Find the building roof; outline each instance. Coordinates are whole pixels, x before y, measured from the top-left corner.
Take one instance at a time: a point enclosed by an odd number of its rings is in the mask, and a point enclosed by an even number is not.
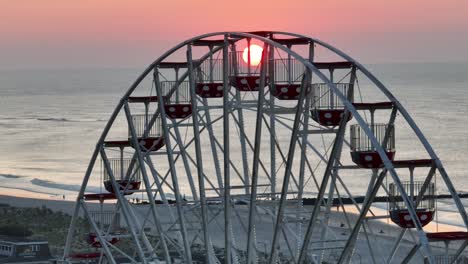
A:
[[[50,264],[51,262],[51,258],[47,257],[40,257],[28,258],[10,257],[0,256],[0,263],[16,263],[20,264],[23,263],[27,263],[42,264],[42,263],[46,264]]]
[[[14,237],[10,236],[0,235],[0,243],[5,243],[15,245],[21,245],[40,244],[48,244],[48,241],[44,239],[32,239],[25,237]]]

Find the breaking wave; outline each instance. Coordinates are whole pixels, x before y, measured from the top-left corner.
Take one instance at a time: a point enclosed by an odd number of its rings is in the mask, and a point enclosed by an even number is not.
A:
[[[2,177],[10,179],[16,179],[26,177],[24,176],[9,174],[0,174],[0,177]]]
[[[77,119],[59,118],[36,118],[36,120],[41,121],[58,122],[101,122],[106,120],[100,119]]]
[[[58,189],[77,192],[79,191],[81,186],[80,185],[59,183],[47,180],[37,179],[39,178],[35,178],[31,180],[31,184],[35,185],[48,188]],[[88,186],[86,191],[95,192],[99,192],[99,188]]]
[[[71,122],[73,121],[65,118],[37,118],[38,121],[48,121],[63,122]]]

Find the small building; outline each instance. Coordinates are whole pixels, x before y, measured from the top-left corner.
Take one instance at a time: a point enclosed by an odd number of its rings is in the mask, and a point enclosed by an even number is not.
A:
[[[48,264],[52,263],[52,257],[49,248],[48,241],[44,240],[35,240],[21,237],[17,237],[3,236],[0,235],[0,263],[14,263],[18,264],[22,263],[33,264]]]

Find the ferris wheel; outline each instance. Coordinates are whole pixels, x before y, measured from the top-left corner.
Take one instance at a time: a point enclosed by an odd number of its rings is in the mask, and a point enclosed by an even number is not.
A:
[[[66,241],[64,259],[68,263],[309,263],[458,263],[468,242],[468,218],[464,207],[446,171],[429,143],[406,110],[385,86],[361,64],[331,45],[316,39],[293,33],[262,31],[258,32],[224,32],[201,35],[183,42],[164,53],[141,74],[120,100],[99,139],[84,178]],[[437,190],[444,190],[465,227],[462,231],[437,232],[434,219],[444,216],[437,211]],[[91,192],[93,183],[101,185],[101,193]]]

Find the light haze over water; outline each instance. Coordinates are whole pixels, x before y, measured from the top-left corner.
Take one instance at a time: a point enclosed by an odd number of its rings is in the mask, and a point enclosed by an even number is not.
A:
[[[78,190],[96,143],[107,121],[122,95],[141,72],[143,68],[119,69],[46,70],[0,70],[0,187],[15,188],[54,195],[73,195]],[[468,192],[467,168],[468,160],[468,63],[416,63],[414,64],[390,64],[368,65],[369,69],[389,88],[405,107],[426,136],[440,158],[458,191]],[[99,184],[99,179],[94,178],[90,183],[97,191]],[[398,149],[398,126],[396,128]],[[344,150],[344,156],[349,151]]]

